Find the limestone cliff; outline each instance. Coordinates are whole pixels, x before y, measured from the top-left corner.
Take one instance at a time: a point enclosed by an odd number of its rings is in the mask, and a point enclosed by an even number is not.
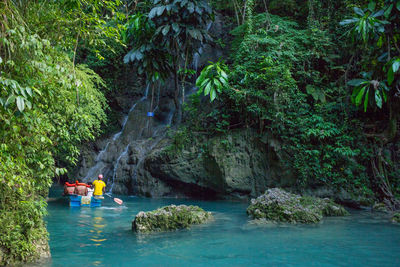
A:
[[[155,197],[169,196],[174,194],[190,196],[214,196],[220,198],[239,198],[259,195],[269,187],[278,186],[283,187],[292,185],[293,181],[291,173],[285,169],[280,158],[279,146],[275,140],[266,138],[260,139],[254,130],[240,130],[229,134],[212,137],[196,136],[182,149],[176,150],[168,137],[157,144],[144,161],[143,170],[138,177],[138,192],[143,195]]]

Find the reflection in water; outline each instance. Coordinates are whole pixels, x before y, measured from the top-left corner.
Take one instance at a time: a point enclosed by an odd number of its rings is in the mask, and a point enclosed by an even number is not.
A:
[[[102,229],[106,227],[107,225],[103,217],[102,217],[96,216],[98,217],[94,217],[93,222],[93,229],[90,230],[90,231],[93,235],[91,239],[90,240],[94,242],[94,246],[101,246],[103,241],[104,242],[108,239],[104,238],[104,234]]]

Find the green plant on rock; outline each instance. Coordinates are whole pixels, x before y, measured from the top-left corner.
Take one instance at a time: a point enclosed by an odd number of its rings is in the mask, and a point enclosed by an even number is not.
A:
[[[209,212],[204,211],[204,210],[197,206],[192,206],[180,205],[178,206],[172,205],[163,207],[153,211],[145,212],[139,212],[132,223],[132,230],[139,233],[148,233],[155,232],[176,230],[188,228],[193,225],[198,224],[204,223],[212,218],[212,214]]]
[[[228,85],[228,76],[226,73],[226,66],[220,61],[214,63],[210,62],[210,64],[202,70],[200,75],[196,81],[196,86],[199,88],[198,93],[199,95],[203,93],[205,96],[208,95],[210,96],[210,101],[213,102],[217,97]]]

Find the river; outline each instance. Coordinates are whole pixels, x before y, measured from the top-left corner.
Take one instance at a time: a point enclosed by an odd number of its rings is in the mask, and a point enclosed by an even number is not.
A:
[[[47,262],[45,266],[198,266],[400,266],[400,226],[388,222],[386,218],[364,211],[351,211],[351,217],[327,218],[321,223],[314,225],[255,225],[250,223],[246,215],[246,203],[222,201],[202,201],[183,199],[152,199],[132,197],[121,197],[125,203],[120,206],[107,197],[100,208],[70,208],[66,199],[59,198],[49,203],[47,220],[47,227],[50,234],[51,262]],[[214,213],[215,220],[205,225],[195,226],[188,230],[151,234],[136,234],[131,231],[131,223],[138,211],[149,211],[170,204],[179,204],[196,205]]]

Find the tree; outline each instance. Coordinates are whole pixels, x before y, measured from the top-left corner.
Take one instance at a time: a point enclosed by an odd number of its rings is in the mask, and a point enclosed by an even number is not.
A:
[[[182,99],[184,99],[184,84],[186,77],[188,65],[192,60],[194,52],[198,50],[204,42],[212,40],[205,28],[212,18],[212,11],[205,0],[177,0],[173,1],[165,0],[153,0],[155,6],[150,11],[148,17],[154,22],[156,29],[153,36],[153,40],[161,46],[166,48],[171,57],[170,63],[172,67],[172,74],[174,75],[175,95],[174,100],[178,113],[178,123],[181,119],[182,114],[181,105],[179,98],[180,93],[179,80],[179,67],[184,66],[181,77],[182,83]]]
[[[349,33],[353,36],[353,42],[359,47],[366,52],[367,56],[361,66],[360,78],[349,81],[347,84],[354,87],[352,98],[353,103],[358,106],[363,103],[365,113],[368,107],[374,104],[381,109],[384,103],[388,102],[389,114],[389,126],[386,137],[388,141],[392,140],[397,134],[397,126],[399,102],[396,96],[398,90],[400,90],[400,80],[398,79],[400,71],[400,48],[398,43],[400,39],[400,1],[394,0],[385,0],[383,4],[372,0],[365,8],[354,7],[355,17],[341,21],[341,25],[350,25]]]
[[[400,105],[399,99],[400,83],[400,49],[399,45],[400,35],[400,0],[394,0],[376,1],[372,0],[365,8],[354,7],[355,17],[341,21],[341,25],[347,25],[350,27],[349,32],[353,38],[356,49],[362,52],[361,59],[359,63],[359,70],[358,77],[348,82],[349,85],[354,87],[352,97],[353,103],[358,106],[363,103],[365,113],[369,106],[375,113],[379,113],[383,117],[388,117],[388,123],[386,128],[383,132],[368,134],[369,137],[373,138],[373,155],[370,160],[373,177],[382,197],[389,208],[395,209],[400,208],[400,202],[396,200],[394,195],[395,189],[389,175],[395,172],[392,158],[385,148],[386,144],[393,142],[398,135],[398,124]],[[380,124],[381,119],[373,121]],[[377,111],[375,107],[380,108]]]
[[[79,153],[79,145],[83,142],[94,138],[100,131],[101,124],[105,122],[106,99],[100,89],[104,86],[102,79],[90,69],[74,62],[75,45],[76,32],[64,26],[79,21],[66,14],[62,4],[69,2],[79,3],[80,13],[85,14],[90,13],[98,19],[101,26],[106,24],[101,15],[103,10],[97,9],[93,15],[91,7],[104,1],[18,1],[6,0],[0,2],[0,12],[2,17],[0,24],[0,208],[0,265],[16,265],[21,262],[29,262],[39,258],[38,244],[47,244],[47,233],[43,218],[46,211],[46,198],[53,177],[66,173],[66,167],[76,164]],[[97,23],[89,21],[85,33],[85,38],[99,44],[104,40],[104,33],[98,33]],[[79,104],[77,98],[79,91]]]

